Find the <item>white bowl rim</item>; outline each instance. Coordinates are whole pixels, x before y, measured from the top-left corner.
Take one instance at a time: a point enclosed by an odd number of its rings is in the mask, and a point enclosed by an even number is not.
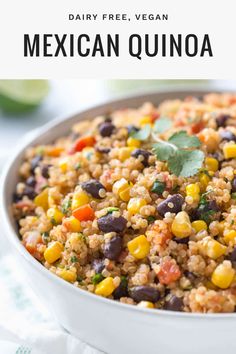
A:
[[[222,90],[209,88],[204,88],[200,86],[194,87],[190,86],[183,89],[183,87],[175,87],[170,90],[161,89],[161,91],[154,91],[146,92],[143,94],[127,95],[118,99],[106,101],[98,105],[93,106],[77,112],[76,114],[63,116],[54,119],[34,131],[27,133],[16,146],[13,153],[9,157],[7,162],[4,166],[0,181],[0,192],[1,218],[3,222],[3,226],[5,236],[17,250],[27,261],[31,265],[38,271],[53,282],[57,282],[60,287],[65,287],[72,292],[77,292],[83,296],[87,296],[93,300],[104,304],[111,307],[115,306],[119,308],[123,311],[129,311],[132,313],[142,313],[142,315],[147,317],[152,316],[180,318],[189,319],[187,318],[206,320],[210,319],[220,320],[235,319],[236,313],[192,313],[163,310],[141,308],[137,306],[126,304],[110,299],[96,295],[85,290],[78,288],[55,275],[48,270],[29,253],[21,243],[19,239],[19,236],[15,231],[11,223],[7,209],[4,190],[7,183],[7,179],[9,171],[15,160],[29,145],[33,144],[34,140],[45,132],[54,128],[61,122],[68,119],[69,120],[78,115],[85,113],[91,109],[105,108],[107,104],[114,104],[131,99],[141,99],[150,95],[186,93],[190,95],[195,92],[209,93],[214,92],[218,93],[225,92],[235,92],[232,90]]]

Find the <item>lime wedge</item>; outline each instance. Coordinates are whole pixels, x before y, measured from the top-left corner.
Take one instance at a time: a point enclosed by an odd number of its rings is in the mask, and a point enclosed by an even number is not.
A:
[[[0,80],[0,109],[8,113],[21,113],[33,110],[38,106],[47,95],[49,91],[49,84],[47,80]]]

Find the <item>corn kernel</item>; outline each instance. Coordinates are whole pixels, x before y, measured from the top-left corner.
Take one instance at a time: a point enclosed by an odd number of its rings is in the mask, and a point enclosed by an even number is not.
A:
[[[127,245],[128,249],[132,256],[133,256],[137,259],[141,259],[145,258],[148,254],[150,250],[150,244],[144,234],[134,238],[133,240],[129,241]]]
[[[60,277],[69,282],[75,282],[77,278],[76,272],[71,270],[62,269],[57,272],[57,273]]]
[[[62,159],[59,161],[59,166],[62,173],[66,173],[68,168],[68,159],[66,158]]]
[[[129,137],[127,140],[127,144],[129,147],[133,147],[137,148],[140,147],[141,143],[141,141],[133,138],[134,137]]]
[[[114,282],[112,277],[107,277],[98,284],[97,285],[95,290],[95,294],[100,295],[106,297],[110,296],[113,292],[115,289]]]
[[[216,172],[217,171],[219,167],[219,163],[218,162],[215,158],[207,157],[205,160],[205,165],[207,170],[210,171]]]
[[[38,207],[42,207],[45,211],[48,209],[48,188],[45,188],[43,191],[34,198],[34,202]]]
[[[212,275],[211,279],[213,284],[222,289],[227,289],[231,284],[234,279],[235,274],[235,270],[232,267],[231,262],[227,261],[224,261],[224,262],[216,267]]]
[[[137,306],[143,308],[152,308],[150,309],[154,308],[154,304],[152,302],[146,301],[143,301],[139,302]]]
[[[146,200],[142,198],[131,198],[129,201],[127,208],[130,213],[134,215],[138,213],[139,213],[140,209],[147,204]]]
[[[123,162],[130,157],[132,152],[135,148],[133,147],[123,147],[119,149],[119,159]]]
[[[125,189],[127,190],[122,191],[119,195],[121,200],[126,201],[124,202],[128,202],[130,198],[130,188]]]
[[[175,236],[179,238],[183,238],[187,237],[191,234],[192,230],[191,224],[190,221],[188,214],[184,211],[181,211],[176,215],[171,227],[172,232]]]
[[[80,232],[82,230],[80,221],[73,216],[70,217],[65,219],[64,218],[63,225],[65,225],[68,230],[72,232]]]
[[[225,221],[224,220],[220,222],[219,221],[218,228],[220,237],[221,236],[222,236],[224,231],[225,225]]]
[[[197,221],[193,221],[191,225],[192,225],[192,226],[196,232],[197,233],[203,230],[207,230],[208,227],[205,221],[201,220],[195,220]]]
[[[142,117],[139,122],[139,123],[142,127],[142,125],[152,124],[152,120],[151,116],[147,116],[149,115]]]
[[[205,173],[201,173],[199,179],[201,186],[201,188],[204,192],[206,188],[207,187],[210,180],[209,175],[208,177]]]
[[[72,201],[71,209],[73,210],[78,208],[79,207],[89,203],[90,199],[90,198],[87,193],[81,190],[82,191],[75,192],[73,196]]]
[[[234,230],[229,230],[231,231],[227,231],[224,235],[224,237],[223,237],[225,242],[227,243],[225,244],[230,244],[230,243],[234,245],[235,243],[236,245],[236,231]]]
[[[200,193],[200,189],[198,184],[196,183],[192,183],[194,184],[190,184],[186,186],[186,193],[187,195],[198,194]]]
[[[128,182],[125,178],[121,178],[121,179],[115,182],[113,186],[112,190],[114,194],[118,194],[124,190],[129,187],[129,183]]]
[[[60,258],[61,254],[63,250],[63,246],[60,242],[56,241],[54,242],[49,244],[49,245],[45,251],[44,253],[44,257],[47,262],[51,264],[52,263],[53,263]]]
[[[226,253],[227,247],[223,245],[219,242],[215,240],[208,236],[199,242],[200,248],[201,251],[210,258],[215,260]]]
[[[47,211],[47,216],[51,221],[51,222],[56,224],[60,224],[64,216],[64,214],[56,207],[52,207],[54,208],[49,208]]]
[[[227,159],[234,158],[236,157],[236,144],[225,144],[223,148],[224,157]]]
[[[187,196],[188,196],[192,197],[194,201],[199,201],[200,197],[200,188],[198,184],[196,183],[192,184],[190,184],[186,186],[186,192]]]
[[[130,197],[130,188],[134,185],[130,182],[129,182],[124,178],[123,178],[118,181],[114,183],[113,188],[113,192],[114,194],[118,194],[121,200],[125,201],[129,201]]]

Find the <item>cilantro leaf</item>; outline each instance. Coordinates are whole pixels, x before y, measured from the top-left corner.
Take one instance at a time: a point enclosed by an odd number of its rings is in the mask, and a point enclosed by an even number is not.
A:
[[[170,118],[162,117],[161,118],[155,121],[154,128],[153,127],[154,132],[158,133],[162,133],[171,128],[172,124],[172,120]]]
[[[204,153],[200,150],[194,150],[190,151],[182,150],[177,150],[174,155],[170,156],[168,160],[168,166],[169,170],[177,176],[189,177],[195,175],[201,167],[204,159]]]
[[[176,133],[175,133],[170,137],[168,141],[176,146],[181,149],[190,148],[196,148],[200,146],[201,145],[200,141],[196,136],[192,136],[188,135],[186,131],[181,131]]]
[[[135,139],[139,140],[144,141],[150,136],[151,132],[151,126],[152,125],[148,124],[143,127],[143,128],[136,132],[137,131],[131,132],[131,134],[130,135]]]
[[[175,151],[174,147],[173,147],[169,144],[164,141],[163,142],[157,143],[153,145],[153,150],[157,157],[160,161],[167,161],[170,157],[174,155]]]

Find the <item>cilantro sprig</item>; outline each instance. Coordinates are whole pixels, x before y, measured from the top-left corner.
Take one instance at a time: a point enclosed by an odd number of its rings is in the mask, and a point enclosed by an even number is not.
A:
[[[169,171],[177,176],[189,177],[194,175],[198,172],[202,165],[204,158],[204,153],[200,150],[197,149],[201,144],[199,140],[196,136],[189,136],[186,131],[181,131],[176,133],[175,133],[166,141],[155,139],[158,141],[153,147],[154,152],[159,160],[168,162],[167,163]]]

